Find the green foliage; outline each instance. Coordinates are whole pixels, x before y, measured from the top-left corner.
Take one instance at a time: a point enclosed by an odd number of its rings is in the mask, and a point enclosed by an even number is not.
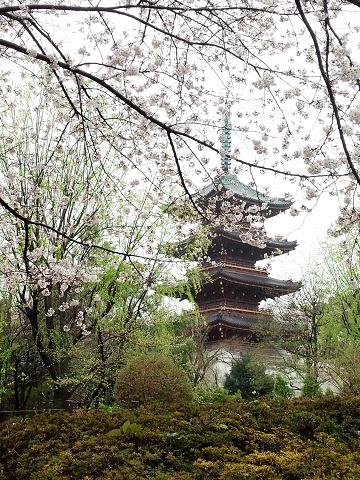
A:
[[[291,399],[294,395],[294,393],[292,389],[287,383],[285,379],[279,374],[278,373],[275,377],[273,390],[272,394],[274,398],[280,398]]]
[[[330,370],[330,374],[332,381],[342,393],[357,395],[360,395],[360,338],[352,337],[342,334],[343,339],[335,341],[331,341],[331,355],[329,359]]]
[[[199,385],[194,388],[195,399],[199,404],[208,403],[221,402],[225,398],[229,397],[229,391],[224,388],[220,387],[216,387],[212,389],[203,387]]]
[[[221,402],[203,404],[201,407],[191,404],[169,409],[157,404],[134,410],[119,408],[118,412],[110,414],[102,410],[80,411],[73,414],[41,414],[32,419],[14,418],[0,424],[0,479],[16,480],[20,478],[58,480],[143,480],[147,479],[170,480],[219,480],[240,479],[297,480],[304,479],[333,480],[337,479],[358,480],[360,476],[360,400],[356,397],[323,397],[312,399],[301,398],[289,401],[284,399],[251,401],[226,399]]]
[[[151,353],[149,354],[142,354],[132,360],[119,372],[115,386],[115,396],[118,401],[123,401],[128,402],[132,400],[138,400],[143,404],[155,402],[163,404],[168,404],[174,402],[188,402],[193,398],[193,394],[190,382],[186,374],[182,368],[178,366],[170,359],[160,354]]]
[[[114,413],[117,409],[118,407],[115,405],[111,405],[105,404],[100,402],[98,406],[98,408],[103,410],[108,413]]]
[[[324,393],[325,396],[330,397],[334,397],[335,395],[334,391],[331,388],[327,387]]]
[[[130,434],[138,432],[141,430],[141,425],[140,425],[136,423],[132,423],[128,420],[124,422],[124,423],[120,429],[114,429],[107,433],[108,436],[118,436],[124,434]]]
[[[44,366],[37,356],[32,340],[30,329],[24,323],[21,316],[15,306],[15,299],[12,295],[2,292],[0,295],[0,405],[3,410],[13,409],[17,410],[44,407],[44,402],[48,407],[48,382],[44,379],[45,371]]]
[[[304,380],[303,383],[301,390],[302,395],[305,397],[311,398],[316,397],[322,395],[321,387],[320,387],[319,383],[315,380],[313,376],[309,375],[307,375]]]
[[[273,377],[265,373],[265,367],[250,357],[245,355],[242,356],[242,357],[233,361],[232,367],[230,372],[227,376],[223,387],[228,390],[232,395],[240,391],[243,398],[256,398],[271,393],[273,389],[274,383]]]
[[[165,309],[160,309],[152,315],[151,321],[146,323],[143,327],[136,332],[136,336],[133,342],[129,342],[125,351],[125,358],[128,361],[145,352],[155,352],[170,358],[178,365],[184,369],[191,380],[193,380],[194,374],[194,370],[192,360],[197,347],[196,329],[199,321],[198,316],[193,312],[170,313]],[[189,334],[184,336],[185,331]]]
[[[200,405],[206,403],[221,403],[224,399],[228,398],[235,399],[241,399],[242,397],[241,392],[239,391],[232,395],[230,394],[228,390],[222,387],[216,387],[212,389],[203,387],[199,385],[194,388],[194,393],[196,402]]]

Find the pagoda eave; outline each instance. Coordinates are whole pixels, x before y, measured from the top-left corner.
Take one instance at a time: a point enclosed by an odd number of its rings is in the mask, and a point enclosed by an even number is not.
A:
[[[223,192],[229,192],[235,199],[243,202],[249,205],[257,205],[265,216],[271,217],[290,208],[294,201],[290,198],[280,198],[272,199],[268,196],[261,193],[255,189],[239,181],[236,175],[224,172],[213,180],[213,182],[205,186],[201,191],[201,192],[193,196],[194,201],[200,204],[202,203],[207,204],[209,199],[222,193]]]
[[[214,230],[215,237],[233,242],[232,247],[234,247],[238,250],[244,247],[246,248],[250,248],[255,251],[257,251],[260,253],[256,257],[260,257],[262,252],[266,252],[268,254],[272,254],[275,250],[279,250],[283,253],[287,253],[294,250],[298,246],[297,241],[289,241],[285,239],[281,240],[267,239],[265,247],[258,247],[254,245],[250,245],[242,242],[239,232],[231,231],[226,231],[221,227],[216,227]]]
[[[235,336],[253,335],[253,328],[256,324],[259,318],[270,320],[270,315],[258,311],[253,314],[250,314],[246,312],[236,312],[231,310],[224,310],[209,312],[204,315],[209,330],[208,337],[208,341],[219,340],[225,338],[230,338]]]
[[[286,290],[285,294],[294,292],[298,290],[300,286],[299,282],[294,282],[290,280],[280,280],[261,274],[254,274],[244,273],[240,271],[236,271],[235,269],[227,270],[222,267],[215,267],[211,270],[208,270],[201,280],[201,284],[213,284],[216,282],[227,282],[231,284],[241,285],[245,285],[278,291],[278,292]]]

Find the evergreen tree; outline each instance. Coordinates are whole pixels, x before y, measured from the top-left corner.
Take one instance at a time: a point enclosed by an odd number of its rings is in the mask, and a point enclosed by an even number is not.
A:
[[[240,391],[243,398],[256,398],[268,394],[273,390],[274,382],[272,376],[267,374],[264,366],[247,355],[244,355],[233,361],[231,371],[227,376],[223,387],[228,390],[230,394],[234,394],[239,391]]]

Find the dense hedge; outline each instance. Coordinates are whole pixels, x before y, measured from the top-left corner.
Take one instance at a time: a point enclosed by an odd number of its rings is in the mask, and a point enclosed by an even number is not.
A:
[[[166,410],[158,406],[107,413],[103,411],[79,411],[75,413],[41,414],[32,419],[14,418],[0,424],[0,479],[55,480],[88,479],[109,480],[195,480],[199,479],[240,480],[260,480],[337,479],[360,480],[360,398],[324,397],[319,399],[271,400],[262,399],[251,402],[226,399],[221,403]],[[121,429],[127,420],[141,425],[141,430]]]

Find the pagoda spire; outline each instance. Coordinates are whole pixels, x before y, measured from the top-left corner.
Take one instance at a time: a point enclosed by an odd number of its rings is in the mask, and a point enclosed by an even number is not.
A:
[[[229,119],[229,115],[227,114],[226,113],[224,120],[224,140],[222,146],[224,153],[224,154],[221,160],[221,167],[223,171],[223,172],[227,173],[229,171],[231,164],[231,132]]]

